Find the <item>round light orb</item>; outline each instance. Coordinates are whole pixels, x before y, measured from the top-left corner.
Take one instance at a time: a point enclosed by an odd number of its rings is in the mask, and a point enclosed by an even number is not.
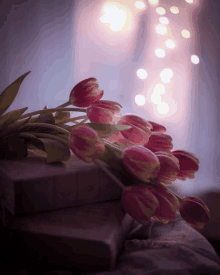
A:
[[[167,114],[169,111],[169,105],[165,102],[160,102],[159,104],[158,102],[157,109],[160,114]]]
[[[179,11],[178,7],[174,6],[173,5],[170,9],[170,11],[174,14],[178,14],[179,12]]]
[[[187,30],[182,30],[181,33],[184,38],[190,38],[190,32]]]
[[[138,9],[144,9],[146,7],[145,3],[141,1],[137,1],[136,3],[135,1],[135,7]]]
[[[195,64],[199,64],[200,60],[199,62],[199,57],[196,55],[192,55],[191,58],[191,62]]]
[[[166,84],[170,83],[171,79],[171,78],[167,76],[163,76],[162,78],[161,76],[161,81],[165,84]]]
[[[159,6],[156,10],[156,11],[159,15],[163,15],[167,12],[166,11],[164,8],[160,7]]]
[[[167,41],[166,39],[165,45],[166,43],[166,47],[170,49],[174,49],[176,46],[176,44],[174,40],[170,39],[168,39]]]
[[[160,58],[166,57],[165,56],[165,51],[162,49],[156,49],[155,52],[156,56]]]
[[[161,24],[158,24],[155,29],[158,34],[165,35],[167,32],[167,27]]]
[[[147,71],[143,69],[138,69],[137,72],[137,76],[141,79],[146,79],[147,77]]]
[[[153,94],[162,95],[160,94],[165,94],[165,86],[162,84],[158,83],[158,85],[157,83],[154,89]]]
[[[165,69],[160,73],[160,77],[163,78],[168,78],[169,79],[173,77],[173,73],[172,69],[167,68]]]
[[[157,94],[154,94],[154,92],[151,96],[151,101],[155,104],[159,104],[161,101],[161,96]]]
[[[159,0],[148,0],[149,4],[153,5],[157,5],[159,2]]]
[[[185,0],[187,3],[192,4],[193,2],[193,0]]]
[[[168,25],[169,23],[169,21],[167,17],[160,17],[159,20],[160,23],[164,25]]]
[[[139,106],[143,106],[146,102],[145,96],[140,94],[139,94],[135,96],[135,103]]]

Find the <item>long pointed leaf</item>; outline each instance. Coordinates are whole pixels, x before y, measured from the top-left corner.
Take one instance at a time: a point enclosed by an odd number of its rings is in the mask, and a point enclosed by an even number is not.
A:
[[[0,128],[3,128],[7,123],[7,125],[14,122],[19,119],[24,112],[29,108],[27,107],[24,108],[15,110],[14,110],[0,117]]]
[[[118,132],[123,130],[127,130],[131,128],[131,126],[125,125],[113,124],[95,123],[86,123],[86,125],[90,127],[96,131],[99,135],[99,136],[103,138],[107,138],[112,135]]]
[[[14,100],[19,90],[21,84],[24,79],[30,72],[31,71],[29,71],[17,79],[10,85],[4,90],[0,96],[0,116],[8,109]]]

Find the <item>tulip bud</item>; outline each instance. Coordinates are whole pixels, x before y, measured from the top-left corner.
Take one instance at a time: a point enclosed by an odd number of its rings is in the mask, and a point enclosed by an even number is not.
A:
[[[87,111],[87,115],[88,117],[91,122],[106,123],[117,123],[121,116],[120,110],[122,107],[119,103],[111,101],[99,100],[101,101],[97,101],[88,107]]]
[[[91,105],[93,103],[101,99],[104,93],[104,92],[99,89],[99,86],[97,80],[94,78],[88,78],[78,83],[72,90],[70,94],[69,101],[72,104],[78,107],[87,107]]]
[[[180,170],[179,174],[178,172],[177,178],[181,180],[186,180],[186,178],[188,178],[192,179],[196,176],[193,174],[198,171],[199,167],[199,161],[197,157],[193,154],[183,150],[177,150],[172,152],[172,154],[179,160]]]
[[[210,212],[208,208],[202,200],[194,197],[188,196],[185,199],[184,197],[180,205],[180,213],[183,219],[193,227],[201,229],[205,226],[204,225],[208,223],[210,218]]]
[[[169,135],[162,133],[153,132],[151,136],[149,137],[149,141],[143,146],[154,152],[162,151],[169,152],[173,148],[172,139]]]
[[[156,180],[163,183],[168,184],[170,184],[177,179],[177,176],[180,170],[179,166],[179,162],[178,160],[173,154],[165,152],[159,151],[161,152],[156,152],[155,154],[158,158],[160,162],[160,169],[156,178],[154,179]]]
[[[80,126],[72,130],[69,142],[70,144],[70,148],[75,155],[81,159],[86,162],[92,162],[99,158],[101,154],[105,152],[105,146],[104,142],[98,135],[94,130],[86,126]]]
[[[121,131],[121,134],[127,139],[134,144],[138,144],[143,145],[148,141],[150,134],[151,136],[151,132],[150,128],[153,127],[145,120],[135,115],[132,115],[128,114],[123,116],[122,116],[118,122],[119,123],[117,124],[133,126],[130,129]]]
[[[140,145],[134,145],[124,149],[121,159],[123,164],[128,171],[138,179],[139,179],[145,182],[150,182],[150,178],[155,178],[159,172],[160,166],[159,160],[155,154],[146,148]]]
[[[154,122],[148,121],[152,126],[151,131],[152,132],[166,132],[166,128],[163,126]]]
[[[179,210],[180,206],[179,200],[170,192],[164,186],[160,185],[156,187],[149,186],[149,189],[157,199],[159,202],[159,206],[156,210],[153,216],[155,219],[165,224],[169,222],[171,220],[175,219],[176,215],[176,211]]]
[[[147,187],[142,185],[132,185],[134,186],[129,186],[124,188],[122,193],[121,202],[122,205],[125,211],[126,212],[133,217],[133,218],[141,223],[144,223],[149,221],[159,205],[159,203],[155,196],[151,193]]]

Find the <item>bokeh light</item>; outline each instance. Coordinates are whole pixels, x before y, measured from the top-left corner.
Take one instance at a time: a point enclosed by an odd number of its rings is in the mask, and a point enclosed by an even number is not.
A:
[[[179,13],[179,9],[175,6],[172,6],[170,9],[170,11],[174,14],[178,14]]]
[[[143,106],[146,102],[145,96],[140,94],[139,94],[135,96],[135,103],[139,106]]]
[[[181,33],[184,38],[190,38],[190,32],[187,30],[182,30]]]
[[[193,0],[185,0],[187,3],[192,4],[193,2]]]
[[[157,94],[153,93],[151,96],[151,101],[155,104],[159,104],[161,101],[161,96]]]
[[[191,62],[195,64],[198,64],[199,62],[199,57],[196,55],[192,55],[191,58]]]
[[[103,7],[105,13],[100,19],[102,23],[108,23],[110,24],[110,28],[114,31],[119,31],[125,26],[126,20],[126,10],[119,8],[115,5],[111,4],[108,4]]]
[[[160,15],[164,15],[166,12],[164,8],[160,7],[159,6],[156,10],[156,12]]]
[[[165,86],[162,84],[158,83],[158,85],[157,83],[154,89],[153,94],[159,95],[164,94],[165,94]]]
[[[163,76],[162,75],[161,80],[164,84],[167,84],[171,82],[171,78],[167,76]]]
[[[164,25],[170,24],[169,23],[169,21],[167,17],[160,17],[159,20],[160,23]]]
[[[137,1],[136,3],[135,1],[135,7],[138,9],[144,9],[146,7],[145,3],[141,1]]]
[[[167,39],[165,43],[167,47],[167,48],[174,49],[176,46],[176,42],[174,41],[175,40],[169,39],[168,40]]]
[[[169,111],[169,105],[165,102],[159,102],[157,106],[157,109],[160,114],[167,114]]]
[[[159,0],[148,0],[149,4],[153,5],[157,5],[159,2]]]
[[[165,78],[172,78],[173,76],[173,71],[174,70],[168,68],[164,69],[160,74],[160,77]]]
[[[165,56],[165,51],[162,49],[156,49],[155,52],[156,56],[160,58],[166,57]]]
[[[161,24],[156,25],[156,28],[155,29],[158,34],[165,35],[167,32],[167,27]]]
[[[137,76],[141,79],[146,79],[147,77],[147,71],[143,69],[138,69],[137,72]]]

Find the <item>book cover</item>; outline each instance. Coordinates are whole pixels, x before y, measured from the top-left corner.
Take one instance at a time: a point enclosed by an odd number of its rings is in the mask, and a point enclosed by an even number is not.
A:
[[[97,271],[114,269],[118,254],[129,231],[133,223],[133,218],[124,211],[119,200],[112,201],[80,206],[52,211],[16,216],[12,215],[2,203],[3,214],[2,217],[4,227],[10,231],[10,245],[8,241],[6,245],[11,247],[10,250],[15,256],[30,262],[35,258],[46,259],[47,264],[69,269],[77,269],[85,271]]]

